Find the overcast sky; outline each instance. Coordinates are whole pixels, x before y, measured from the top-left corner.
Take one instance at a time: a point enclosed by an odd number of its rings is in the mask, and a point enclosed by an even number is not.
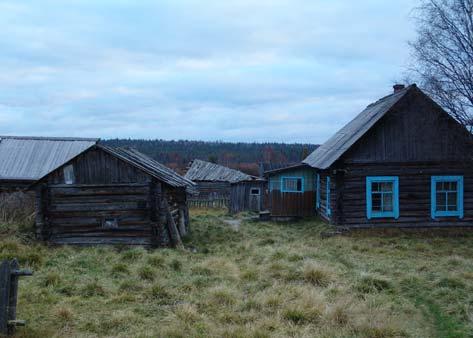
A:
[[[417,1],[343,0],[144,0],[36,1],[0,0],[0,135],[31,135],[151,138],[238,141],[323,142],[371,102],[391,92],[393,83],[401,77],[409,55],[407,43],[415,35],[410,17]]]

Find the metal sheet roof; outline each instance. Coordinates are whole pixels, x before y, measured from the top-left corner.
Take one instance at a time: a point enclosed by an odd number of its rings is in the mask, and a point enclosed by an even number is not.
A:
[[[253,180],[254,177],[237,170],[231,169],[227,167],[212,163],[200,160],[194,160],[191,166],[184,177],[193,181],[213,181],[228,182],[233,183],[242,181]]]
[[[63,138],[41,137],[1,136],[0,137],[0,180],[29,180],[34,181],[39,179],[62,165],[97,143],[100,139],[82,138]]]
[[[416,85],[411,85],[397,92],[387,96],[369,105],[358,115],[335,134],[327,141],[308,156],[303,162],[315,168],[322,169],[327,169],[336,161],[378,121],[400,100],[404,97],[407,92],[413,88],[416,88]]]
[[[194,182],[183,177],[178,174],[171,169],[165,166],[157,161],[134,149],[128,148],[113,148],[99,144],[98,147],[130,164],[161,181],[173,187],[180,187],[185,188],[190,193],[196,193],[197,191]]]

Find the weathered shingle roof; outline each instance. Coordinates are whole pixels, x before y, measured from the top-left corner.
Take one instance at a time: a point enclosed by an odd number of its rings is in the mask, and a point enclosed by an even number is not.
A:
[[[228,182],[233,183],[243,181],[252,180],[254,177],[237,170],[232,169],[217,164],[204,161],[200,160],[194,160],[191,166],[184,177],[193,181],[213,181]]]
[[[197,191],[193,182],[181,176],[172,170],[157,161],[134,149],[128,148],[113,148],[99,144],[98,147],[118,158],[119,158],[126,162],[172,187],[177,187],[185,188],[190,193],[196,193]]]
[[[336,161],[379,120],[387,113],[391,110],[396,103],[404,97],[407,92],[416,87],[416,85],[412,85],[397,92],[387,96],[369,105],[358,115],[335,134],[327,141],[308,156],[303,162],[315,168],[322,169],[327,169]]]
[[[17,180],[34,181],[39,179],[62,165],[97,143],[99,139],[83,138],[63,138],[41,137],[1,136],[0,137],[0,180]]]

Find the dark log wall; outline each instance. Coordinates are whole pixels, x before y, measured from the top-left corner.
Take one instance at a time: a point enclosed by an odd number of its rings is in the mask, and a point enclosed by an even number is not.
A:
[[[244,211],[249,211],[258,212],[263,210],[264,200],[266,193],[267,186],[265,182],[242,182],[238,183],[232,184],[231,189],[229,209],[231,213],[236,213]],[[260,192],[259,196],[255,195],[251,195],[251,189],[258,188]]]
[[[130,244],[151,245],[152,235],[150,215],[149,194],[149,184],[111,184],[109,185],[50,185],[47,192],[48,204],[46,213],[48,221],[45,236],[52,242],[62,244],[88,244],[101,243],[114,244],[121,243]],[[107,228],[103,225],[106,220],[117,220],[117,228]]]
[[[417,92],[411,93],[383,118],[344,155],[343,161],[347,163],[400,162],[412,162],[465,160],[471,157],[471,138],[463,127],[458,124],[427,97]]]
[[[408,164],[404,163],[378,164],[351,165],[347,167],[347,171],[344,176],[344,187],[342,200],[343,206],[342,225],[350,227],[425,227],[448,226],[473,226],[473,165],[453,163]],[[460,219],[456,217],[440,217],[433,220],[431,216],[431,176],[439,175],[464,175],[464,218]],[[399,219],[385,218],[367,219],[366,206],[366,176],[399,176],[399,203],[400,215]]]

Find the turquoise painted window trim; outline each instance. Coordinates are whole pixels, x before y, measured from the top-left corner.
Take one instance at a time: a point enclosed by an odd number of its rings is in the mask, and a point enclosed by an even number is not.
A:
[[[431,176],[431,215],[432,219],[439,217],[456,217],[460,218],[460,219],[464,217],[464,200],[463,196],[464,192],[464,181],[463,176]],[[457,209],[448,211],[441,211],[437,210],[437,183],[444,182],[450,183],[453,182],[457,183],[456,190],[456,198],[457,196],[456,205]],[[448,207],[448,195],[455,191],[449,190],[445,192],[445,202]]]
[[[367,176],[366,179],[366,194],[367,216],[368,219],[377,218],[393,218],[398,219],[400,214],[399,209],[399,178],[396,176]],[[373,183],[385,183],[390,181],[392,184],[392,191],[380,192],[381,198],[381,206],[384,202],[384,194],[392,194],[392,211],[373,211],[373,205],[372,200],[373,194],[372,187]]]
[[[281,192],[304,193],[304,177],[300,176],[284,176],[282,177],[281,178]],[[288,179],[296,180],[300,180],[301,182],[301,190],[293,189],[286,189],[285,186],[285,180],[289,180]]]
[[[326,212],[327,216],[331,216],[330,193],[331,193],[330,184],[330,176],[327,176],[326,181]]]
[[[316,177],[316,208],[319,209],[320,207],[321,202],[320,199],[321,190],[320,187],[320,174],[317,174]]]

